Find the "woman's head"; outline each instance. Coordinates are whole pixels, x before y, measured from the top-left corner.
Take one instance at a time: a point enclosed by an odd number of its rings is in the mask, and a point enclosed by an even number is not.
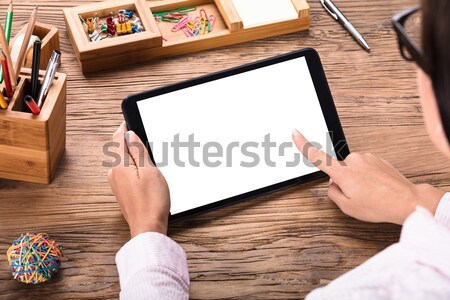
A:
[[[427,130],[432,140],[439,148],[443,152],[450,156],[449,140],[450,142],[450,17],[450,0],[422,0],[422,38],[423,64],[424,70],[419,70],[418,80],[423,111]]]

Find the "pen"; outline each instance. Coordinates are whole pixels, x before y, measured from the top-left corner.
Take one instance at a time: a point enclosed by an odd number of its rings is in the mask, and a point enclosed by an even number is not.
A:
[[[31,96],[34,100],[38,95],[37,96],[38,89],[38,80],[40,65],[41,44],[41,42],[40,41],[36,41],[34,42],[33,55],[32,67],[31,80]]]
[[[28,95],[24,97],[24,100],[25,104],[30,108],[31,112],[35,115],[39,115],[40,113],[40,109],[34,100],[32,96]]]
[[[40,109],[42,108],[43,104],[48,93],[49,89],[53,82],[55,75],[60,63],[61,57],[61,52],[58,50],[54,50],[48,64],[47,68],[39,95],[37,99],[37,104]]]
[[[359,32],[349,21],[344,15],[334,4],[331,0],[320,0],[320,1],[322,5],[334,19],[340,22],[344,27],[354,38],[360,45],[368,51],[370,52],[370,48],[368,44],[361,34]]]

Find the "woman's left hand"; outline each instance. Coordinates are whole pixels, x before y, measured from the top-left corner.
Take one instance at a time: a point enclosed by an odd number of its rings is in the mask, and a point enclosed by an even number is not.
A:
[[[424,207],[434,214],[444,192],[426,184],[416,185],[412,183],[393,167],[390,163],[371,154],[352,153],[342,162],[338,161],[315,147],[301,134],[295,130],[293,134],[293,139],[297,147],[308,160],[331,177],[328,193],[329,198],[336,203],[343,212],[362,221],[375,222],[388,222],[398,224],[402,224],[409,215],[415,211],[417,205]]]
[[[167,231],[170,205],[170,197],[167,183],[160,171],[153,165],[148,152],[145,146],[137,135],[133,131],[128,131],[124,122],[115,133],[113,139],[116,144],[115,153],[120,159],[115,167],[110,170],[108,174],[108,178],[113,192],[120,206],[122,212],[129,225],[132,238],[140,233],[149,232],[158,232],[166,235]]]

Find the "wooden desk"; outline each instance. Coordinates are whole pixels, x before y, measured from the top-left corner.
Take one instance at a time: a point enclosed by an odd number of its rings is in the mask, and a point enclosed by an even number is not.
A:
[[[107,168],[101,166],[106,157],[102,153],[102,148],[122,121],[121,100],[129,94],[190,78],[305,47],[315,47],[320,53],[341,120],[352,151],[371,152],[388,160],[415,183],[427,182],[444,189],[450,188],[448,160],[438,153],[427,137],[423,123],[416,85],[415,67],[401,59],[390,20],[393,14],[416,3],[417,1],[380,0],[375,3],[351,0],[335,1],[367,39],[373,50],[371,55],[361,49],[340,25],[327,14],[318,1],[310,1],[312,18],[310,31],[119,69],[83,77],[66,34],[62,12],[63,7],[86,3],[90,1],[15,1],[14,33],[25,23],[33,7],[40,2],[39,20],[56,24],[60,30],[63,55],[62,72],[68,73],[67,124],[67,150],[55,180],[50,186],[0,180],[0,299],[118,299],[119,285],[114,258],[117,251],[129,238],[128,229],[106,180]],[[191,298],[197,299],[296,299],[304,297],[308,292],[329,282],[398,240],[400,227],[391,225],[362,223],[346,216],[327,199],[327,180],[323,180],[206,214],[172,226],[170,236],[186,249],[191,277]],[[45,231],[64,245],[66,257],[59,275],[48,283],[38,286],[28,286],[15,282],[8,271],[5,253],[12,240],[27,231]],[[7,8],[3,0],[2,11]]]

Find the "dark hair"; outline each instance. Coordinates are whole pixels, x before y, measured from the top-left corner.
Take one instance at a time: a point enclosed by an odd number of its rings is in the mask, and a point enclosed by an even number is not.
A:
[[[428,75],[430,76],[438,105],[443,126],[447,137],[447,141],[450,142],[450,16],[450,0],[422,0],[422,39],[424,62]]]

